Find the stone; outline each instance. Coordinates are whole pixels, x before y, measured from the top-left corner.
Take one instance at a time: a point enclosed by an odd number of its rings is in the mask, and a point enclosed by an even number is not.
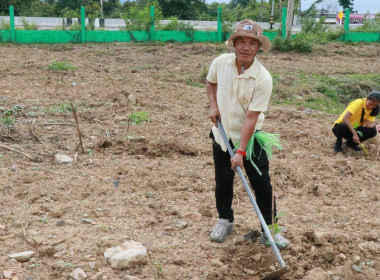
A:
[[[40,248],[39,248],[38,252],[41,257],[46,256],[53,256],[55,253],[55,248],[52,246],[45,246]]]
[[[186,228],[188,224],[186,223],[188,222],[182,221],[178,221],[175,225],[177,228],[182,229]]]
[[[78,280],[87,279],[87,276],[85,272],[80,268],[76,268],[75,270],[70,273],[69,277],[74,280]]]
[[[58,164],[66,164],[74,162],[74,159],[66,155],[58,154],[56,154],[55,157],[55,162]]]
[[[5,270],[2,272],[3,278],[8,279],[12,279],[14,275],[14,272],[12,271],[5,271]]]
[[[255,271],[250,269],[245,268],[244,267],[243,272],[249,275],[254,275],[257,273]]]
[[[322,256],[325,261],[330,263],[334,260],[336,253],[336,252],[331,249],[327,249],[329,250],[326,250],[322,252],[321,253]]]
[[[256,254],[252,257],[254,261],[255,260],[257,262],[259,262],[260,261],[262,257],[261,253],[258,253]]]
[[[97,270],[99,268],[99,264],[96,262],[93,261],[88,263],[90,268],[93,270]]]
[[[28,202],[33,203],[42,197],[42,194],[40,192],[36,191],[34,192],[29,195]]]
[[[112,268],[117,268],[119,269],[128,268],[142,264],[146,264],[148,259],[147,252],[146,248],[139,242],[131,240],[132,241],[127,241],[117,247],[109,248],[105,251],[104,256],[111,265]]]
[[[57,207],[53,207],[49,209],[49,213],[50,217],[54,218],[58,218],[64,215],[65,213],[65,208],[63,207],[57,206],[59,207],[55,206]]]
[[[94,275],[89,279],[94,280],[103,280],[103,272],[98,272],[98,273]]]
[[[141,279],[130,275],[125,275],[123,278],[123,279],[128,280],[139,280]]]
[[[66,268],[64,263],[62,262],[57,262],[53,264],[52,267],[53,270],[56,270],[61,271],[66,269],[64,268]]]
[[[224,263],[217,259],[211,259],[210,262],[211,265],[216,267],[220,267],[224,266]]]
[[[26,251],[18,253],[17,253],[9,255],[8,254],[8,258],[17,260],[19,262],[26,262],[30,260],[35,254],[35,252],[33,251]]]
[[[314,244],[317,245],[322,245],[328,242],[331,238],[331,234],[327,232],[314,232],[313,236]]]
[[[328,277],[328,273],[321,268],[314,268],[316,269],[312,269],[304,279],[306,280],[310,280],[329,279]]]

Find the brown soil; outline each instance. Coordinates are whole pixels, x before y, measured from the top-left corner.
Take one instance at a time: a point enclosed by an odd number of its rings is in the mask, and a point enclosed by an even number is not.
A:
[[[0,50],[0,110],[14,110],[13,126],[10,130],[2,123],[0,131],[0,144],[18,150],[32,159],[0,146],[0,273],[5,270],[13,271],[18,279],[66,279],[74,267],[80,267],[91,277],[101,270],[105,279],[130,279],[125,275],[132,275],[140,279],[258,279],[278,267],[273,251],[260,244],[244,240],[243,236],[252,230],[260,228],[257,217],[241,183],[236,179],[234,203],[236,222],[234,233],[222,244],[211,243],[207,236],[217,220],[214,196],[213,166],[209,134],[211,123],[208,118],[208,102],[203,84],[206,72],[212,60],[225,49],[225,45],[201,44],[152,46],[131,44],[95,44],[91,45],[53,45],[33,46],[1,45]],[[370,155],[345,149],[345,154],[335,155],[332,149],[334,138],[330,128],[337,116],[315,111],[306,113],[300,108],[270,104],[265,125],[265,131],[280,134],[284,150],[275,152],[270,168],[279,210],[287,212],[280,222],[286,237],[293,243],[281,253],[290,270],[282,279],[380,279],[379,206],[380,160],[375,161],[379,137],[365,143]],[[335,74],[380,72],[380,44],[356,45],[330,44],[309,55],[274,53],[260,53],[260,60],[269,70],[289,74],[296,72]],[[149,264],[125,270],[113,270],[103,257],[105,249],[131,239],[140,242],[148,249]],[[77,107],[85,154],[81,153],[75,122],[69,107],[71,101]],[[30,250],[37,252],[32,259],[24,263],[11,262],[7,255]],[[150,121],[135,125],[127,125],[133,111],[147,111]],[[50,71],[46,68],[54,61],[69,61],[77,69],[66,71]],[[53,157],[58,153],[77,158],[73,164],[56,164]],[[321,246],[315,239],[316,232],[326,232],[330,235]],[[352,268],[354,263],[362,269],[361,273]],[[93,270],[89,265],[90,261],[97,264]],[[65,266],[56,264],[64,260]]]

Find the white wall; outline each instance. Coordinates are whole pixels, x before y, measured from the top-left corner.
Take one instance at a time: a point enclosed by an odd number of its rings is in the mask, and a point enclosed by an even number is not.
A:
[[[36,24],[38,30],[51,29],[55,29],[60,28],[64,25],[67,26],[66,18],[39,17],[21,17],[15,16],[15,24],[16,28],[23,28],[22,18],[23,18],[30,24]],[[189,23],[194,26],[194,30],[207,31],[217,31],[217,21],[198,21],[182,20],[178,21],[186,24]],[[125,27],[125,23],[123,19],[107,19],[106,17],[104,30],[120,30],[121,27]],[[270,29],[270,24],[266,22],[262,22],[258,24],[260,24],[263,29]],[[9,23],[9,16],[0,16],[0,23],[3,21]],[[99,19],[95,19],[95,27],[96,29],[100,28]],[[159,23],[164,25],[169,23],[169,20],[164,20]],[[274,28],[278,28],[280,24],[275,22]],[[73,18],[73,22],[78,22],[79,19]],[[88,19],[86,19],[86,24],[88,24]]]

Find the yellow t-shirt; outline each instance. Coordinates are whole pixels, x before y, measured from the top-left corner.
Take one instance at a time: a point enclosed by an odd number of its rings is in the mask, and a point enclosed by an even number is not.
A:
[[[366,103],[366,98],[364,99],[357,99],[351,102],[349,105],[334,124],[338,123],[342,123],[344,115],[349,111],[352,115],[349,119],[350,122],[353,127],[355,127],[355,123],[359,125],[360,126],[364,126],[367,121],[370,121],[375,122],[376,117],[374,116],[370,116],[370,114],[372,110],[368,110],[365,105]],[[362,124],[361,121],[362,111],[364,108],[364,114]]]
[[[252,65],[241,74],[238,74],[236,63],[236,56],[233,52],[232,54],[224,54],[216,58],[211,65],[206,79],[211,83],[217,84],[217,103],[220,113],[223,126],[227,136],[234,143],[240,140],[242,127],[245,115],[247,110],[261,112],[256,123],[255,130],[261,130],[265,118],[264,113],[267,109],[272,90],[272,77],[265,67],[261,65],[256,56]],[[214,125],[212,129],[216,142],[221,146],[223,151],[227,150],[219,131]]]

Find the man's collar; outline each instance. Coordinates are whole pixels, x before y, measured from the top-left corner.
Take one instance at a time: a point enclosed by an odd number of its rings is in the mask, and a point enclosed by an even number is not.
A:
[[[248,69],[245,69],[244,73],[238,76],[241,78],[247,78],[251,77],[253,78],[257,77],[259,70],[259,63],[257,57],[255,57],[253,62]],[[235,68],[236,66],[237,68],[236,61],[236,56],[235,54],[233,60],[230,61],[230,63],[233,63]]]

